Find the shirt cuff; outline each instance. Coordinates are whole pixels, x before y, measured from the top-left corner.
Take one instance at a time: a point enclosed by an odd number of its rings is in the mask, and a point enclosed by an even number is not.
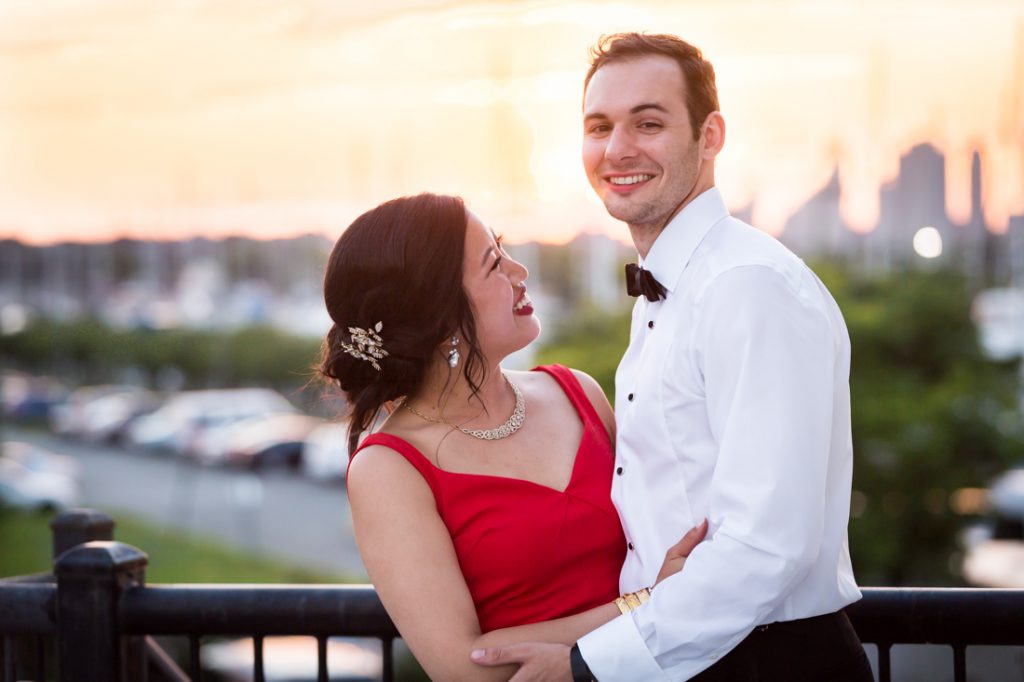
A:
[[[631,682],[637,680],[663,681],[669,682],[669,678],[665,671],[660,668],[646,645],[630,614],[623,614],[579,639],[577,644],[594,677],[601,682]]]

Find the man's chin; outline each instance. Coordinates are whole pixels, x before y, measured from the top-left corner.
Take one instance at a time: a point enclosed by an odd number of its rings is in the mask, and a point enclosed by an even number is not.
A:
[[[628,224],[642,224],[648,212],[645,207],[613,200],[604,202],[606,210],[611,217]]]

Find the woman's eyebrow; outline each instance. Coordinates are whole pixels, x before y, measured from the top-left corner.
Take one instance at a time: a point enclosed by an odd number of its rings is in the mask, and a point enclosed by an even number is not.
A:
[[[481,261],[481,265],[486,265],[488,258],[495,250],[493,246],[489,247],[486,252],[485,252]],[[495,257],[497,257],[496,255],[495,253]]]

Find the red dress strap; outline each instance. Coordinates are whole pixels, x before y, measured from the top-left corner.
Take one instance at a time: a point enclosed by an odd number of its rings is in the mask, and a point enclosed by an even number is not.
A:
[[[375,433],[366,437],[352,455],[349,462],[349,466],[361,450],[372,445],[380,445],[388,448],[400,454],[416,468],[428,484],[433,493],[439,511],[442,504],[441,488],[437,479],[437,469],[417,448],[400,437],[385,433]]]
[[[580,416],[586,428],[591,429],[603,435],[606,442],[610,441],[607,430],[603,421],[577,378],[571,369],[561,365],[555,364],[535,367],[533,371],[542,371],[553,377],[560,385]]]

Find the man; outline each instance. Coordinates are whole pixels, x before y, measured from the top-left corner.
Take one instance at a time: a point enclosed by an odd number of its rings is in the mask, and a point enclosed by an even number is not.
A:
[[[707,539],[688,556],[684,570],[662,581],[642,606],[632,599],[618,618],[581,638],[576,645],[526,644],[473,654],[483,664],[521,663],[517,679],[581,680],[871,680],[865,653],[841,608],[861,597],[852,573],[847,541],[852,462],[848,382],[850,350],[845,324],[832,296],[808,268],[774,239],[729,216],[714,182],[714,161],[724,144],[725,126],[718,104],[713,68],[696,48],[671,35],[618,34],[603,39],[595,49],[585,82],[583,162],[590,181],[612,216],[628,224],[643,269],[630,273],[631,288],[642,293],[633,310],[631,339],[616,376],[617,461],[612,493],[629,545],[619,585],[626,594],[653,585],[665,552],[681,531],[709,519]]]

